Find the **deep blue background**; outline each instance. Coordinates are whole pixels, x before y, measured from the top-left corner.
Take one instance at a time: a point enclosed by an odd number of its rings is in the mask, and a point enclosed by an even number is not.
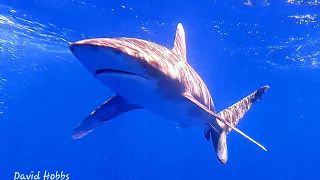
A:
[[[271,86],[261,101],[255,105],[237,127],[267,147],[268,152],[263,151],[233,131],[228,137],[229,160],[225,166],[221,165],[216,158],[210,141],[206,141],[201,130],[197,128],[176,129],[176,124],[145,110],[132,111],[116,118],[80,140],[71,139],[72,129],[88,114],[114,94],[90,75],[85,69],[68,51],[67,42],[60,41],[59,49],[65,53],[54,53],[49,40],[47,50],[43,51],[28,49],[32,45],[28,44],[22,46],[19,41],[15,41],[16,52],[24,50],[26,54],[14,60],[6,55],[1,56],[0,74],[7,82],[2,84],[2,90],[7,96],[0,96],[5,107],[1,115],[0,132],[0,179],[6,180],[13,179],[14,172],[28,173],[32,171],[65,171],[74,180],[97,179],[130,179],[134,180],[149,179],[253,179],[319,179],[319,128],[320,72],[317,67],[301,66],[300,62],[291,59],[297,44],[303,46],[305,54],[311,54],[319,50],[319,42],[311,41],[311,46],[309,40],[317,40],[319,33],[319,25],[311,24],[298,24],[287,16],[298,14],[318,14],[319,7],[289,4],[285,1],[269,1],[270,5],[266,6],[262,1],[255,1],[256,7],[245,6],[243,1],[168,1],[118,1],[92,0],[84,4],[80,1],[28,0],[2,0],[1,4],[7,6],[6,10],[15,9],[16,13],[12,14],[5,12],[8,16],[24,18],[23,14],[35,21],[45,24],[54,24],[56,28],[49,26],[44,29],[63,35],[64,29],[69,29],[73,32],[64,34],[64,40],[73,41],[91,37],[109,37],[120,36],[137,37],[154,41],[167,47],[172,48],[176,24],[180,21],[184,26],[186,33],[188,62],[195,68],[206,83],[211,92],[217,111],[222,110],[262,86],[267,84]],[[266,56],[272,46],[279,46],[291,37],[304,37],[304,39],[274,53],[270,56]],[[142,31],[141,26],[146,27],[148,31]],[[247,31],[259,32],[251,34]]]

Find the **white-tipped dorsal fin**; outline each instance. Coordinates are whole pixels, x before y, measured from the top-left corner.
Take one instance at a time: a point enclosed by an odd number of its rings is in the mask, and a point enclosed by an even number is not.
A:
[[[181,23],[180,22],[177,26],[176,34],[175,37],[174,46],[172,50],[173,52],[179,56],[181,60],[186,61],[186,49],[185,34],[184,29]]]

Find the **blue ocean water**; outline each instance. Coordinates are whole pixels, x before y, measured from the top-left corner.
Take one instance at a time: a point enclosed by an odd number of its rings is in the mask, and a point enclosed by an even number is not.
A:
[[[63,173],[73,180],[104,179],[156,180],[169,179],[262,179],[269,180],[296,179],[320,179],[319,170],[319,121],[320,79],[319,62],[320,42],[319,3],[315,1],[274,0],[228,1],[209,0],[201,1],[159,1],[47,0],[1,0],[0,5],[0,152],[0,180],[14,179],[16,174]],[[101,104],[115,94],[94,78],[70,52],[68,48],[68,42],[89,38],[126,36],[145,39],[172,48],[176,26],[180,21],[183,25],[186,33],[188,62],[199,74],[206,83],[214,100],[217,112],[222,110],[241,99],[261,86],[268,84],[270,88],[263,97],[245,116],[237,127],[264,145],[269,150],[265,152],[235,132],[231,132],[227,138],[229,157],[226,165],[219,164],[210,141],[205,140],[202,130],[195,128],[176,129],[176,124],[146,110],[136,110],[117,117],[105,125],[100,127],[82,139],[75,140],[71,138],[71,133],[78,123]]]

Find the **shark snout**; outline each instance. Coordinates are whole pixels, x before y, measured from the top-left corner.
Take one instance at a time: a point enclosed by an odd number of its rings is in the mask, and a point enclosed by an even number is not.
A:
[[[79,54],[77,53],[87,52],[91,52],[91,53],[99,51],[99,49],[102,49],[102,47],[100,47],[97,45],[93,44],[89,44],[81,43],[81,41],[77,41],[79,42],[74,42],[69,44],[69,48],[71,52],[75,55]],[[82,52],[79,52],[80,51]]]
[[[142,77],[147,78],[142,69],[141,61],[125,53],[119,49],[112,47],[97,44],[93,43],[89,43],[86,41],[80,41],[76,42],[70,43],[69,48],[72,53],[86,68],[90,73],[96,77],[98,74],[105,73],[113,74],[117,73],[118,74],[137,75]]]

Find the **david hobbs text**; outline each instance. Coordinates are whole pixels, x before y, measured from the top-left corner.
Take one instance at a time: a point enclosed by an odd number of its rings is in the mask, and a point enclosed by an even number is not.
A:
[[[69,180],[70,176],[70,175],[65,173],[62,171],[50,172],[46,170],[44,172],[38,171],[32,171],[29,173],[14,172],[14,180]]]

